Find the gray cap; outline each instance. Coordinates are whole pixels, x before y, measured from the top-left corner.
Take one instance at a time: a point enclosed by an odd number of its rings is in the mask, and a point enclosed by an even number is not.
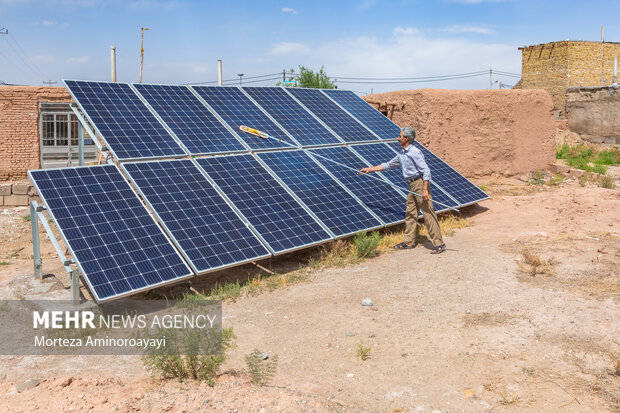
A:
[[[407,137],[409,138],[409,142],[411,142],[415,139],[416,133],[413,127],[409,126],[406,126],[401,129],[403,136]]]

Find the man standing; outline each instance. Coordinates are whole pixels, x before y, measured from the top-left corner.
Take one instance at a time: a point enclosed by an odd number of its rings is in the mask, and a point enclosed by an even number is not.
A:
[[[403,150],[388,162],[372,167],[363,168],[359,172],[366,173],[392,169],[400,165],[402,169],[403,177],[407,181],[410,192],[407,199],[406,212],[406,224],[403,242],[394,246],[395,249],[411,249],[417,246],[416,240],[419,228],[418,218],[420,209],[422,209],[425,224],[434,247],[430,254],[438,254],[445,251],[446,247],[443,241],[438,220],[433,208],[430,184],[431,172],[426,163],[422,152],[413,145],[415,138],[415,131],[411,126],[402,127],[398,141]],[[421,194],[421,197],[411,193]]]

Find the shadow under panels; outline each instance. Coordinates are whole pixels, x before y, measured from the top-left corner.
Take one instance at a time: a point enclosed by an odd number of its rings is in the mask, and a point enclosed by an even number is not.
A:
[[[318,164],[308,155],[302,151],[295,150],[293,151],[269,152],[260,152],[255,155],[267,165],[274,175],[284,182],[289,189],[312,211],[327,228],[338,237],[346,236],[362,230],[369,230],[379,228],[383,226],[382,222],[365,207],[356,197],[337,182]]]
[[[101,302],[124,296],[182,280],[194,275],[115,165],[96,166],[29,171],[30,178],[58,229],[95,300]]]
[[[174,242],[197,274],[216,270],[271,256],[271,254],[220,194],[216,190],[193,161],[185,160],[155,161],[135,163],[126,163],[122,166],[159,219]]]

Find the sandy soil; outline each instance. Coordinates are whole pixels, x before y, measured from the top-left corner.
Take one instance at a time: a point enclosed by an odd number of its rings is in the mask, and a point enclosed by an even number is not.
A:
[[[512,184],[509,192],[505,186],[488,188],[495,197],[463,212],[473,224],[447,239],[448,252],[433,257],[426,248],[388,253],[345,268],[331,268],[313,272],[305,282],[267,293],[224,304],[225,325],[234,327],[238,345],[213,388],[194,382],[163,381],[149,376],[138,357],[68,357],[0,356],[0,411],[112,411],[365,412],[500,411],[595,412],[620,410],[620,366],[613,363],[620,358],[620,191],[595,187],[563,186],[553,189]],[[0,239],[2,243],[0,274],[0,298],[28,297],[34,294],[66,294],[67,281],[48,241],[44,243],[44,273],[56,274],[41,281],[33,281],[29,224],[21,218],[28,213],[22,208],[0,212]],[[249,382],[243,356],[255,348],[279,355],[278,370],[271,386],[257,387]],[[526,250],[550,262],[548,273],[531,276],[518,270]],[[370,348],[370,359],[363,361],[355,356],[359,342]],[[38,386],[18,392],[18,386],[31,379],[43,380]],[[362,298],[372,298],[373,307],[360,306]]]

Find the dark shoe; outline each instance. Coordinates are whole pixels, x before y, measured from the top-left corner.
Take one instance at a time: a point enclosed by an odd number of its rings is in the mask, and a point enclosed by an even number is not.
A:
[[[443,253],[446,249],[445,243],[440,245],[432,248],[431,253],[432,254],[438,254]]]
[[[399,250],[408,249],[412,249],[416,247],[418,245],[416,244],[408,244],[404,242],[401,242],[401,243],[394,245],[393,248]]]

